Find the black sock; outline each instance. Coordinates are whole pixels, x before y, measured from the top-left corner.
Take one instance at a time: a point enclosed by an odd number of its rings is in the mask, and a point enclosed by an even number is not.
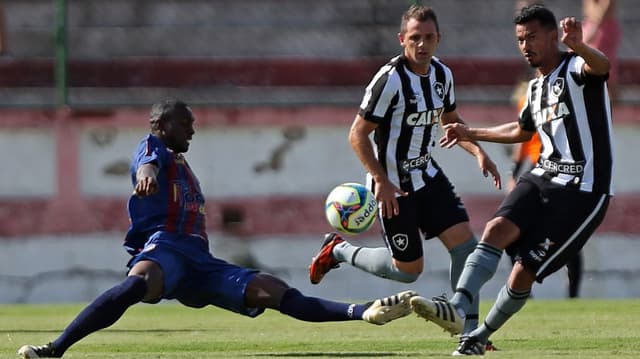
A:
[[[569,284],[569,298],[577,298],[579,295],[580,286],[582,277],[582,266],[583,268],[582,259],[582,252],[578,252],[567,264]]]
[[[56,355],[61,355],[72,345],[86,336],[96,331],[107,327],[115,323],[130,306],[141,301],[145,294],[147,289],[146,281],[141,277],[137,276],[129,276],[121,283],[103,293],[84,309],[68,326],[60,336],[52,344]]]
[[[336,302],[314,297],[309,297],[304,295],[294,288],[290,288],[284,293],[280,306],[280,312],[300,320],[311,322],[340,321],[355,320],[362,320],[362,315],[368,306],[365,304],[351,304]]]

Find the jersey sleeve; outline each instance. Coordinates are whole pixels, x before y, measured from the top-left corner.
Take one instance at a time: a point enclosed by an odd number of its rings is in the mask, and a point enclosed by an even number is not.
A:
[[[526,94],[524,103],[520,111],[519,116],[519,124],[522,129],[533,132],[537,130],[536,129],[535,122],[532,115],[531,106],[531,102],[530,100],[532,91],[532,87],[535,81],[536,80],[529,81]]]
[[[608,79],[609,73],[602,75],[594,75],[586,73],[584,68],[586,63],[583,57],[575,55],[571,60],[569,69],[571,74],[575,77],[576,83],[581,84],[589,83],[596,84],[602,83]]]
[[[391,75],[389,66],[383,66],[378,72],[366,88],[364,97],[360,105],[358,114],[366,120],[380,124],[391,106],[394,98],[398,96],[399,88]]]
[[[160,151],[160,141],[154,137],[148,135],[140,144],[135,152],[133,157],[133,161],[132,166],[136,169],[146,164],[152,163],[158,166],[158,167],[162,167],[163,162],[162,155],[165,151]]]
[[[443,100],[444,104],[444,112],[450,112],[455,110],[456,108],[453,74],[451,70],[447,68],[447,79],[445,89],[445,95]]]
[[[130,169],[130,174],[132,183],[135,187],[137,170],[142,166],[146,164],[154,164],[160,169],[166,161],[164,158],[166,155],[166,151],[162,149],[165,148],[158,139],[151,135],[148,136],[141,140],[141,141],[133,154]]]

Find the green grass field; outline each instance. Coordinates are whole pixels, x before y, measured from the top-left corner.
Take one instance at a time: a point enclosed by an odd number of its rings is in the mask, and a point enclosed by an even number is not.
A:
[[[66,353],[65,358],[312,358],[442,358],[449,357],[457,341],[433,325],[413,315],[382,326],[374,326],[364,322],[324,323],[319,324],[300,322],[270,310],[256,319],[250,319],[215,308],[191,309],[171,303],[157,305],[139,305],[132,307],[115,326],[93,334],[76,344]],[[500,351],[487,353],[485,357],[526,359],[531,358],[640,358],[640,300],[564,300],[550,301],[534,299],[514,318],[491,338]],[[83,306],[80,305],[0,305],[0,358],[15,358],[17,349],[23,344],[43,344],[54,339]],[[489,308],[483,304],[482,314]]]

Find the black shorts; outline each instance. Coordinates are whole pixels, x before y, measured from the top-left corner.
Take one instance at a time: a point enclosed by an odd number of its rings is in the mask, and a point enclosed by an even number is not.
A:
[[[400,212],[398,216],[394,216],[390,219],[386,218],[381,218],[383,237],[391,251],[394,259],[405,262],[417,260],[423,256],[422,232],[426,240],[438,235],[455,224],[470,221],[461,198],[456,194],[453,186],[445,175],[440,170],[433,179],[432,177],[423,188],[406,196],[398,198]]]
[[[541,283],[544,278],[561,268],[578,253],[604,218],[609,204],[610,195],[586,192],[552,183],[528,172],[522,176],[513,190],[504,200],[494,217],[505,217],[517,225],[521,230],[520,238],[507,248],[507,253],[513,256],[529,270],[536,273],[536,280]]]

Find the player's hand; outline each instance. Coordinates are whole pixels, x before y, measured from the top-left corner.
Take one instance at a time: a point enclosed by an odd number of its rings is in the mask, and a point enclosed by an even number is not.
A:
[[[440,146],[446,148],[450,148],[457,144],[458,142],[462,141],[467,140],[468,128],[467,126],[461,123],[448,123],[443,126],[443,130],[444,134],[439,141]]]
[[[584,44],[583,40],[582,23],[574,17],[567,17],[560,21],[560,26],[563,32],[561,39],[562,43],[566,45],[570,49],[574,50],[578,48]]]
[[[501,179],[500,174],[495,163],[485,154],[480,154],[482,155],[477,156],[478,164],[484,176],[484,177],[488,177],[490,173],[493,178],[493,181],[496,188],[501,189]]]
[[[142,197],[154,194],[158,192],[158,185],[156,177],[152,176],[144,176],[138,178],[134,191],[134,194],[140,197]]]
[[[399,215],[399,206],[396,195],[405,196],[409,194],[407,192],[403,191],[392,183],[387,179],[380,181],[376,181],[375,190],[375,197],[377,201],[381,217],[391,218],[395,215]]]

